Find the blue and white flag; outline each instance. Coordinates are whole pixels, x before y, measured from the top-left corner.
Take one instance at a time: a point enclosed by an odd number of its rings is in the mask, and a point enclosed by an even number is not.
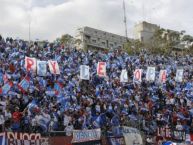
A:
[[[19,84],[18,86],[20,90],[24,93],[25,91],[26,93],[30,85],[30,78],[29,77],[25,77]]]
[[[45,61],[37,61],[37,74],[40,76],[46,76],[47,72],[47,62]]]
[[[0,133],[0,145],[7,145],[5,135],[5,133]]]
[[[9,82],[5,84],[2,88],[2,94],[7,94],[13,85],[13,83],[11,82]]]
[[[38,123],[43,130],[45,132],[46,132],[48,128],[48,124],[50,120],[47,118],[42,116],[39,120]]]
[[[28,104],[28,108],[31,113],[34,109],[35,109],[39,108],[36,101],[34,100],[32,100],[32,102]]]
[[[178,144],[170,141],[167,142],[163,143],[163,145],[176,145]]]

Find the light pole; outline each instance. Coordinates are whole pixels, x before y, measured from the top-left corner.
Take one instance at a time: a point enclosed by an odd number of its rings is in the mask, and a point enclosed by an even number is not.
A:
[[[29,3],[28,7],[29,5],[28,10],[28,15],[29,19],[28,26],[28,31],[29,43],[30,45],[31,39],[31,2],[29,2]]]
[[[28,31],[29,35],[29,43],[30,45],[31,37],[31,16],[29,16],[29,33]]]
[[[127,20],[126,13],[125,0],[123,0],[123,5],[124,19],[125,31],[125,35],[126,39],[128,39],[127,30]]]

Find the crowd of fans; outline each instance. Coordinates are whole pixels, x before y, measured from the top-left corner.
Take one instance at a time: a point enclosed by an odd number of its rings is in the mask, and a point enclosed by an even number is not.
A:
[[[5,39],[0,36],[0,87],[3,87],[6,79],[14,83],[7,95],[0,91],[0,123],[1,131],[39,132],[62,131],[66,132],[66,135],[71,135],[73,129],[87,129],[100,128],[110,135],[114,126],[133,124],[138,123],[140,129],[148,134],[155,134],[157,128],[164,125],[188,132],[193,131],[193,62],[193,58],[191,55],[181,56],[170,56],[152,55],[144,51],[137,56],[130,56],[125,52],[117,50],[111,50],[107,52],[100,52],[76,50],[75,48],[67,48],[57,43],[45,43],[42,47],[36,43],[30,45],[26,42],[21,40],[14,40],[10,38]],[[60,68],[61,75],[53,75],[48,71],[46,77],[41,77],[33,73],[27,73],[24,67],[25,56],[33,57],[39,60],[57,60]],[[97,76],[96,69],[98,61],[103,61],[107,63],[107,77],[103,78]],[[146,81],[145,74],[148,66],[156,66],[156,80],[153,82]],[[30,87],[26,93],[20,92],[18,85],[27,74],[30,78]],[[90,80],[80,80],[80,65],[86,65],[90,66]],[[136,68],[143,69],[142,83],[133,83],[133,73]],[[184,73],[183,82],[179,83],[175,82],[176,68],[184,68]],[[161,85],[158,81],[159,72],[162,68],[167,70],[167,82]],[[120,83],[121,69],[126,69],[128,72],[129,83]],[[47,93],[53,91],[58,93]]]

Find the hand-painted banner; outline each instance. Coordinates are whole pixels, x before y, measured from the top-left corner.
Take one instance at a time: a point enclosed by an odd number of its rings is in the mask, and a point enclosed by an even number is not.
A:
[[[37,74],[40,76],[46,76],[47,72],[47,62],[45,61],[37,61]]]
[[[182,82],[183,78],[183,69],[178,69],[176,73],[176,77],[175,78],[176,82]]]
[[[155,79],[155,67],[149,67],[147,68],[146,79],[148,81],[154,81]]]
[[[159,82],[161,83],[165,83],[167,78],[167,71],[165,70],[161,70],[159,76]]]
[[[100,140],[101,138],[101,129],[95,129],[91,130],[73,130],[73,137],[72,141],[73,143],[88,142],[86,141]]]
[[[142,69],[136,69],[134,72],[134,77],[133,78],[134,82],[141,82],[142,80]]]
[[[124,127],[115,127],[113,130],[114,137],[115,136],[124,136],[125,142],[126,145],[133,145],[135,144],[142,145],[142,138],[139,130],[135,128],[123,126]]]
[[[120,77],[120,82],[125,82],[123,83],[128,82],[128,77],[127,70],[125,69],[123,70],[122,71]]]
[[[89,71],[89,66],[83,65],[81,65],[80,68],[80,79],[85,80],[89,80],[90,76]]]
[[[30,134],[26,133],[8,132],[7,131],[5,139],[6,141],[4,142],[8,143],[5,145],[33,145],[31,144],[38,145],[48,145],[49,143],[48,138],[43,138],[42,139],[41,134],[36,134],[34,133]]]
[[[59,66],[57,61],[53,61],[49,60],[48,63],[50,71],[52,74],[60,74],[60,71]]]
[[[30,84],[30,78],[29,77],[25,77],[19,84],[18,87],[23,93],[27,92],[28,89]]]
[[[106,63],[104,62],[98,62],[97,69],[97,75],[100,77],[105,77],[106,75]]]
[[[36,72],[36,67],[37,69],[36,62],[36,58],[25,57],[25,67],[27,71],[31,71],[32,70],[34,72]]]

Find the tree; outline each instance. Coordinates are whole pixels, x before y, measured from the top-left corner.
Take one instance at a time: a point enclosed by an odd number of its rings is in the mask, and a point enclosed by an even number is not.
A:
[[[182,41],[193,42],[193,37],[189,35],[184,35],[182,39]]]
[[[73,37],[72,36],[68,34],[65,34],[61,36],[60,40],[61,44],[68,45],[73,41]]]
[[[151,52],[156,53],[158,53],[167,54],[171,52],[173,48],[179,44],[180,44],[181,40],[181,36],[184,35],[184,31],[179,32],[167,29],[168,30],[166,30],[162,28],[161,28],[156,31],[155,32],[151,40],[150,46],[149,47],[151,51]]]
[[[131,40],[127,41],[124,45],[124,50],[129,54],[136,54],[140,53],[140,52],[142,49],[144,45],[141,41],[137,40]]]

